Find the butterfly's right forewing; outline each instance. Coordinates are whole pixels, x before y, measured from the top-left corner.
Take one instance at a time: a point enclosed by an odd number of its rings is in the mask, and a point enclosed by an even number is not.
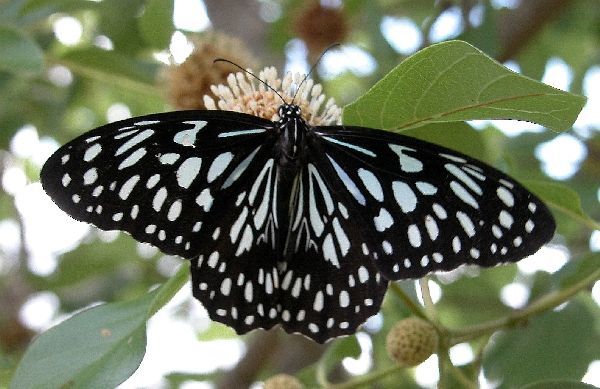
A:
[[[58,206],[77,220],[91,223],[105,230],[125,230],[139,241],[151,243],[166,253],[192,258],[202,252],[205,235],[214,233],[202,228],[202,223],[217,221],[227,226],[235,216],[231,204],[219,205],[219,201],[236,199],[243,189],[254,182],[271,152],[268,148],[272,143],[268,129],[271,122],[247,115],[201,111],[182,111],[140,117],[109,124],[88,132],[65,145],[48,160],[41,173],[41,184]]]

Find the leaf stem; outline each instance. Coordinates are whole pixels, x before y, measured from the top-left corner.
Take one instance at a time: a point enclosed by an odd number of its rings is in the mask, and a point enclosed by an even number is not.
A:
[[[455,344],[471,340],[504,328],[510,328],[524,321],[530,317],[560,305],[568,300],[592,282],[600,278],[600,268],[578,282],[564,289],[549,293],[539,298],[530,304],[525,309],[514,311],[507,316],[499,319],[455,330],[450,330],[451,340],[450,344]]]
[[[335,384],[327,383],[323,386],[328,389],[347,389],[358,388],[369,384],[377,381],[382,378],[400,371],[405,367],[398,365],[394,365],[389,367],[361,376],[343,383]]]
[[[401,299],[402,301],[409,309],[413,314],[423,319],[428,320],[427,316],[421,307],[414,302],[404,291],[396,282],[391,282],[389,287],[395,295]]]
[[[177,272],[160,287],[148,311],[148,318],[152,317],[155,314],[170,301],[189,279],[189,265],[184,263],[178,268]]]
[[[429,284],[429,277],[426,276],[418,280],[419,285],[421,292],[421,294],[425,308],[425,311],[431,321],[438,327],[438,321],[437,314],[433,300],[430,293]]]

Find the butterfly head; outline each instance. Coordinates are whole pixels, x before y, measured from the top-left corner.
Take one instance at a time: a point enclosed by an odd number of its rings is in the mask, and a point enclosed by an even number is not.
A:
[[[302,113],[301,109],[298,105],[285,103],[281,105],[278,109],[279,122],[283,124],[284,123],[302,118]]]

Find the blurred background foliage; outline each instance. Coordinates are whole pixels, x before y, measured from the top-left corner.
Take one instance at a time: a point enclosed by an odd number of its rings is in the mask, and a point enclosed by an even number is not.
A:
[[[0,309],[0,384],[5,384],[33,336],[72,312],[100,301],[120,301],[135,298],[173,274],[179,259],[164,256],[122,234],[100,232],[72,222],[69,227],[41,192],[38,175],[43,162],[58,145],[94,127],[125,117],[190,107],[180,102],[195,96],[199,105],[208,84],[219,81],[219,73],[209,66],[216,55],[240,61],[243,66],[274,65],[280,69],[307,70],[326,46],[342,42],[342,48],[325,56],[313,77],[323,84],[325,90],[341,107],[355,100],[407,56],[434,42],[454,38],[465,40],[505,64],[536,80],[552,81],[552,71],[559,69],[557,85],[572,92],[589,95],[588,106],[572,130],[560,134],[530,125],[487,122],[453,125],[453,131],[410,132],[452,146],[509,172],[518,179],[535,179],[562,183],[579,194],[583,210],[591,219],[600,220],[600,141],[598,116],[600,79],[600,9],[596,0],[442,0],[310,1],[288,0],[170,0],[5,0],[0,2]],[[234,341],[235,347],[222,347],[231,363],[212,367],[156,369],[164,378],[133,381],[122,386],[177,387],[193,381],[213,382],[219,387],[243,387],[281,371],[297,374],[308,386],[315,385],[315,361],[320,358],[333,381],[391,366],[384,347],[386,330],[410,312],[390,292],[380,313],[359,336],[336,341],[328,349],[277,331],[255,332],[240,338],[219,324],[210,323],[186,290],[187,298],[179,299],[169,314],[192,328],[202,351]],[[510,388],[547,378],[562,378],[600,383],[600,337],[599,282],[558,312],[546,312],[523,327],[494,335],[483,353],[480,339],[464,343],[456,363],[467,376],[477,373],[481,363],[486,376],[479,381]],[[508,266],[484,270],[472,269],[431,278],[441,296],[436,305],[441,322],[452,327],[496,319],[559,286],[582,258],[589,267],[599,267],[600,231],[557,211],[558,234],[535,260],[543,266]],[[378,387],[409,388],[436,386],[435,360],[427,366],[399,371],[378,382]],[[196,62],[178,74],[173,65],[183,62],[193,43],[199,51]],[[226,42],[207,31],[217,31],[240,39],[239,43]],[[406,281],[399,285],[416,300],[414,283]],[[186,25],[176,11],[189,4]],[[187,80],[198,90],[180,87]],[[509,299],[511,287],[521,298]],[[161,342],[169,342],[170,333],[164,333]]]

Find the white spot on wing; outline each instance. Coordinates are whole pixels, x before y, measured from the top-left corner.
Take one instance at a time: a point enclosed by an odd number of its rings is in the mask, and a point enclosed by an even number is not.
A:
[[[84,185],[90,185],[94,183],[97,180],[98,176],[97,169],[95,168],[90,168],[84,173],[83,177],[84,181]]]
[[[181,200],[176,200],[176,201],[172,203],[169,209],[167,217],[169,221],[174,221],[180,216],[182,209],[182,204]]]
[[[349,251],[350,246],[350,242],[345,232],[341,226],[337,217],[333,221],[334,232],[341,252],[342,256],[346,256]]]
[[[101,152],[102,148],[100,144],[96,143],[88,148],[84,154],[84,158],[83,156],[84,161],[89,162],[95,158]]]
[[[440,205],[436,203],[435,202],[432,206],[432,209],[436,215],[440,220],[443,220],[447,218],[447,213],[445,209]]]
[[[366,204],[366,200],[364,196],[360,191],[352,179],[348,175],[337,163],[331,156],[327,155],[333,166],[336,172],[342,181],[345,187],[356,200],[359,204],[364,205]]]
[[[152,189],[160,180],[160,174],[153,174],[147,181],[146,186],[148,189]]]
[[[246,207],[245,206],[235,222],[233,224],[231,228],[230,233],[231,242],[234,243],[236,242],[239,236],[239,234],[248,214],[248,208]]]
[[[379,214],[379,215],[374,218],[374,223],[377,230],[378,231],[382,232],[384,231],[393,225],[394,221],[391,215],[385,208],[381,208]]]
[[[413,190],[406,183],[399,181],[394,181],[392,184],[393,194],[394,192],[394,197],[404,213],[411,212],[415,210],[417,203],[417,198]]]
[[[119,191],[119,196],[122,200],[126,200],[128,198],[132,191],[135,186],[140,179],[140,175],[135,175],[131,177],[121,186],[121,187]]]
[[[337,140],[337,139],[326,136],[323,136],[322,139],[324,139],[330,142],[358,151],[364,154],[372,157],[376,157],[376,154],[371,151],[359,146],[349,143]]]
[[[253,242],[253,235],[251,227],[247,224],[241,239],[237,250],[235,254],[235,256],[240,256],[244,251],[248,251],[251,249]]]
[[[223,173],[233,158],[233,154],[230,152],[225,152],[216,157],[213,161],[210,167],[208,172],[207,179],[208,183],[211,183]]]
[[[467,161],[463,158],[449,154],[441,153],[439,155],[455,162],[462,163],[466,163]]]
[[[437,188],[431,184],[426,182],[420,181],[419,180],[416,184],[417,189],[423,194],[426,195],[433,195],[437,193]]]
[[[69,174],[67,173],[65,173],[62,178],[62,185],[65,187],[67,187],[71,181],[71,178]]]
[[[173,141],[184,146],[193,146],[196,140],[197,133],[208,123],[205,121],[200,121],[189,121],[183,123],[189,124],[193,124],[194,126],[192,129],[184,130],[177,133],[174,137]]]
[[[466,185],[474,192],[479,195],[483,194],[482,190],[478,183],[477,183],[468,175],[454,164],[448,163],[444,165],[447,170]]]
[[[248,130],[245,130],[233,131],[221,133],[217,136],[220,137],[231,137],[245,135],[253,134],[262,133],[266,131],[265,129],[252,129]]]
[[[180,155],[176,153],[168,153],[161,155],[159,158],[159,162],[162,164],[167,165],[171,165],[175,163],[180,157]]]
[[[422,241],[420,232],[418,228],[415,224],[410,224],[407,230],[409,241],[409,242],[413,247],[417,248],[421,246]]]
[[[136,150],[123,160],[118,167],[119,170],[129,167],[135,164],[141,160],[145,155],[146,153],[146,149],[142,147]]]
[[[378,201],[383,201],[384,197],[383,190],[381,185],[379,181],[376,177],[371,171],[361,168],[358,169],[358,174],[364,185],[371,195]]]
[[[223,184],[222,189],[225,189],[232,185],[243,173],[248,167],[251,162],[260,148],[262,146],[259,146],[247,157],[236,167]]]
[[[511,214],[505,210],[502,210],[499,215],[499,221],[501,225],[507,229],[510,229],[514,221],[514,220]]]
[[[467,204],[471,206],[476,209],[478,209],[479,205],[473,196],[460,184],[456,181],[452,181],[450,184],[451,189],[457,197]]]
[[[339,295],[339,303],[341,307],[348,307],[350,303],[350,300],[348,292],[346,290],[342,290]]]
[[[198,157],[190,157],[183,161],[177,170],[176,174],[178,185],[183,188],[187,189],[198,175],[202,164],[202,159]]]
[[[439,235],[439,229],[437,224],[435,220],[432,216],[428,215],[425,218],[425,226],[429,236],[432,241],[435,241]]]
[[[398,145],[390,144],[389,146],[392,151],[398,155],[402,171],[410,173],[418,172],[422,171],[423,167],[422,162],[415,158],[404,153],[406,151],[416,151],[410,148]]]
[[[153,199],[152,206],[153,204],[153,209],[158,213],[161,209],[163,204],[167,197],[168,193],[166,187],[161,187],[156,193]]]
[[[333,266],[340,268],[340,266],[335,248],[331,234],[327,234],[323,242],[323,256],[326,260],[330,261]]]
[[[470,217],[465,213],[461,211],[457,211],[456,213],[456,217],[457,217],[462,227],[465,232],[469,237],[473,237],[475,234],[475,228],[473,223]]]
[[[313,304],[313,309],[318,312],[322,311],[322,310],[324,306],[324,297],[323,292],[319,290],[316,294],[315,297]]]
[[[502,186],[497,188],[496,192],[498,197],[507,207],[511,207],[514,206],[514,197],[510,191],[504,187],[503,188]]]
[[[154,130],[146,129],[133,137],[119,147],[115,153],[115,157],[122,154],[136,145],[142,142],[154,134]]]
[[[205,188],[197,197],[196,199],[196,203],[203,208],[205,212],[207,212],[211,209],[214,199],[210,192],[209,188]]]
[[[358,270],[358,274],[359,280],[361,283],[364,283],[368,281],[369,277],[369,273],[367,269],[363,266],[361,265]]]

